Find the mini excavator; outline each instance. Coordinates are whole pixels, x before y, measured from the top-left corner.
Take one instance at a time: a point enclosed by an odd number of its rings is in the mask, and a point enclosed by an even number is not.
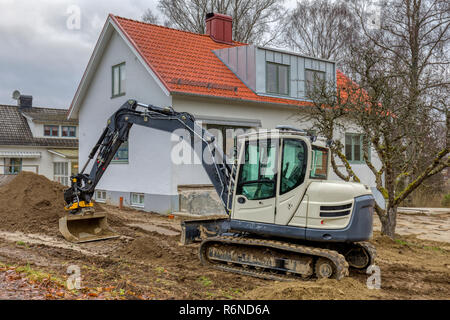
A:
[[[129,132],[134,124],[169,132],[184,128],[192,135],[191,146],[198,156],[220,199],[227,217],[181,221],[182,228],[181,243],[186,244],[200,241],[199,258],[203,264],[221,270],[268,279],[281,280],[288,278],[330,278],[341,279],[349,274],[349,268],[365,269],[373,263],[376,253],[374,246],[367,242],[372,236],[372,223],[375,200],[369,187],[359,183],[329,180],[330,155],[329,144],[306,132],[289,126],[279,126],[275,129],[245,133],[235,138],[233,161],[229,159],[217,144],[214,136],[197,123],[191,113],[177,112],[170,107],[163,108],[128,100],[107,120],[107,125],[91,152],[87,161],[80,173],[71,177],[71,187],[64,192],[67,215],[59,220],[60,231],[68,241],[77,242],[93,241],[118,237],[108,227],[105,214],[93,211],[93,196],[98,183],[122,143],[128,140]],[[85,173],[87,166],[95,158],[89,173]]]

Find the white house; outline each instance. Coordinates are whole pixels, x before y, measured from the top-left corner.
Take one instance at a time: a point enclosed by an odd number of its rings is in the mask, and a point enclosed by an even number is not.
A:
[[[164,107],[171,106],[177,111],[192,113],[209,130],[224,132],[228,129],[273,128],[281,124],[307,129],[311,127],[311,123],[299,123],[292,115],[307,107],[306,90],[316,77],[338,82],[348,79],[336,69],[334,62],[300,55],[295,53],[234,42],[231,38],[231,17],[211,13],[207,18],[207,34],[195,34],[109,15],[71,105],[68,119],[79,119],[79,160],[82,165],[105,126],[107,118],[129,99]],[[174,144],[170,134],[147,128],[135,126],[131,130],[128,143],[121,148],[97,187],[96,200],[117,204],[122,196],[124,204],[162,213],[181,211],[204,214],[219,210],[211,199],[211,184],[201,165],[188,164],[176,165],[171,160],[171,149]],[[356,129],[348,129],[342,136],[355,171],[362,177],[363,181],[374,189],[374,182],[368,169],[362,163],[361,136]],[[228,153],[232,144],[226,138],[222,145]]]
[[[78,172],[78,141],[77,137],[78,127],[77,120],[67,119],[67,109],[38,108],[32,105],[32,96],[21,96],[18,100],[18,105],[0,105],[0,180],[8,180],[12,176],[22,171],[29,171],[46,176],[49,179],[68,185],[70,175]]]

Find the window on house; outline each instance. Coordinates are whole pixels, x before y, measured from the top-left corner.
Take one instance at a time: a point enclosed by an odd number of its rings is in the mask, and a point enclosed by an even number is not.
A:
[[[54,181],[56,181],[64,185],[68,186],[69,184],[69,177],[68,162],[54,162]]]
[[[50,136],[55,137],[59,136],[59,126],[55,125],[44,125],[44,136]]]
[[[290,80],[289,71],[290,66],[268,62],[267,61],[266,72],[266,80],[267,92],[276,94],[285,95],[289,95],[289,78]]]
[[[364,153],[363,144],[364,135],[360,134],[346,133],[345,136],[345,155],[348,161],[356,163],[362,163],[364,160],[364,158],[363,151]],[[370,146],[369,148],[369,160],[370,158]]]
[[[309,96],[313,93],[314,87],[315,85],[319,84],[324,81],[325,81],[325,72],[313,70],[310,70],[306,69],[305,72],[305,77],[306,95]]]
[[[99,202],[105,203],[106,201],[106,191],[102,190],[96,190],[95,193],[95,199],[98,203]]]
[[[61,136],[64,137],[76,137],[76,127],[74,126],[62,126],[61,129]]]
[[[312,154],[311,165],[310,178],[315,179],[327,179],[328,163],[328,150],[325,148],[321,148],[314,146],[312,148]]]
[[[4,172],[6,174],[17,174],[21,172],[22,170],[22,159],[20,158],[5,158],[4,161],[4,167],[5,165]]]
[[[112,97],[114,97],[121,96],[125,94],[125,82],[126,76],[125,67],[125,63],[121,63],[112,67]]]
[[[140,207],[144,207],[144,194],[140,193],[131,193],[131,205],[133,206]]]
[[[129,152],[129,145],[127,140],[126,142],[122,143],[118,150],[114,156],[111,162],[114,163],[128,163],[129,157],[128,158]]]

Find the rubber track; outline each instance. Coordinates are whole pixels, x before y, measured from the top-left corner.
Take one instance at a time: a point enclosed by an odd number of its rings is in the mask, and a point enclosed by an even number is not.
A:
[[[357,242],[355,244],[361,247],[368,253],[370,257],[370,261],[367,267],[373,264],[376,257],[376,249],[374,245],[369,242]]]
[[[210,262],[206,254],[207,244],[211,243],[232,244],[249,246],[262,247],[277,249],[299,254],[308,255],[316,257],[323,257],[332,261],[336,268],[334,278],[339,280],[349,275],[348,264],[343,255],[333,250],[305,246],[278,241],[241,237],[219,236],[205,239],[201,244],[199,253],[201,262],[205,265],[218,269],[241,274],[248,275],[260,278],[275,280],[282,280],[303,279],[299,276],[295,277],[289,275],[273,274],[258,270],[251,270],[240,267],[226,265]]]

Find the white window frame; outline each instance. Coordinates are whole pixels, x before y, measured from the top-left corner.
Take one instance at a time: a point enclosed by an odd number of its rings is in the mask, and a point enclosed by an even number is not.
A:
[[[59,161],[61,162],[53,162],[53,167],[54,181],[58,182],[64,185],[69,186],[70,182],[70,178],[69,180],[70,174],[70,164],[69,162],[65,162]],[[56,173],[57,169],[56,169],[55,165],[60,165],[61,167],[59,173]],[[67,167],[66,173],[62,172],[61,174],[61,169],[63,172],[64,163]]]
[[[145,194],[141,193],[130,192],[130,200],[131,206],[135,207],[144,208],[145,204]],[[139,198],[139,202],[135,202],[134,200],[134,196],[140,197]]]
[[[44,124],[43,127],[43,136],[46,137],[60,137],[60,126],[55,124]],[[50,129],[50,133],[48,136],[45,132],[46,130],[46,126],[47,127],[57,128],[57,134],[55,135],[52,134],[52,129]]]
[[[104,190],[95,190],[95,201],[101,203],[106,203],[106,191]],[[99,193],[102,196],[100,197],[99,198]]]
[[[76,138],[76,126],[72,126],[68,125],[70,126],[61,126],[61,137],[68,138]],[[66,136],[63,135],[63,132],[66,127],[68,135]],[[72,130],[73,128],[73,134],[75,135],[70,135],[71,128]]]
[[[126,93],[125,89],[126,83],[125,84],[126,78],[126,64],[127,63],[123,62],[116,65],[112,66],[112,93],[111,98],[119,97],[125,95]],[[117,73],[117,79],[116,76],[116,71]]]

